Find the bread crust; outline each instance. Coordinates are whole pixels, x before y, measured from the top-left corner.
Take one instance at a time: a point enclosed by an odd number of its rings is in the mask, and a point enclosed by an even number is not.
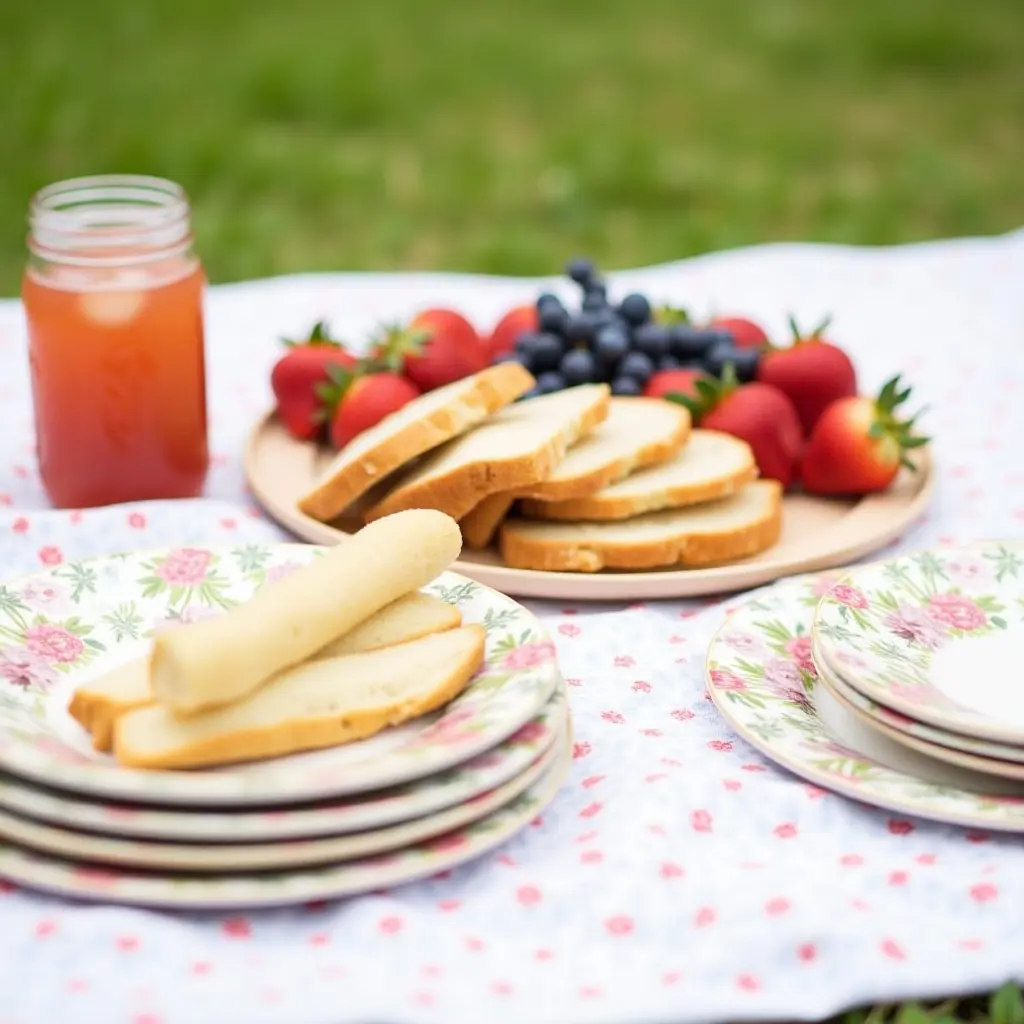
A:
[[[485,498],[500,492],[515,490],[532,485],[545,478],[565,455],[570,446],[578,439],[588,433],[607,417],[610,404],[610,391],[595,394],[595,400],[583,410],[570,428],[562,431],[533,452],[512,460],[497,462],[482,461],[455,466],[447,474],[404,486],[400,485],[367,510],[364,516],[366,523],[400,511],[417,508],[426,508],[442,511],[456,520],[461,520]]]
[[[503,363],[488,368],[475,375],[470,386],[450,402],[426,414],[423,418],[407,424],[372,448],[356,461],[345,464],[333,472],[329,465],[314,487],[299,499],[299,509],[315,519],[326,522],[336,518],[385,476],[428,451],[452,439],[512,402],[534,385],[534,377],[518,363]]]
[[[602,541],[589,538],[576,542],[525,535],[516,529],[515,520],[505,521],[499,536],[499,549],[508,567],[544,571],[598,572],[603,569],[641,570],[677,566],[685,568],[709,567],[751,556],[769,548],[779,540],[782,523],[782,488],[776,481],[760,481],[757,485],[771,488],[770,498],[760,516],[741,526],[718,533],[687,534],[684,528],[675,536],[630,542]]]
[[[462,532],[464,544],[471,549],[480,550],[491,544],[498,530],[516,500],[503,492],[485,498],[459,521],[459,525]]]

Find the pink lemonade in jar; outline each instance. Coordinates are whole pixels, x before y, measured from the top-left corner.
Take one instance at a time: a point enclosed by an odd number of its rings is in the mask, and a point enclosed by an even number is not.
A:
[[[30,260],[23,282],[22,295],[28,324],[29,350],[40,474],[50,499],[57,507],[78,508],[149,499],[194,497],[203,490],[208,464],[202,299],[205,274],[193,253],[189,209],[181,188],[159,179],[120,176],[75,180],[46,188],[34,198],[30,218]]]

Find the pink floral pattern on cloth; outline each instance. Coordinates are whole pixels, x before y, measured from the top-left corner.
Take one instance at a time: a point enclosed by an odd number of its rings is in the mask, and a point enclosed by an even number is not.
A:
[[[346,1024],[362,1021],[516,1024],[538,1019],[610,1024],[718,1019],[815,1019],[857,1003],[983,990],[1024,974],[1018,910],[1024,898],[1024,842],[977,830],[947,827],[869,808],[800,781],[762,758],[728,729],[703,692],[703,655],[710,638],[740,599],[611,607],[529,602],[555,639],[574,713],[574,769],[559,798],[528,829],[488,857],[427,881],[359,898],[268,913],[183,915],[82,907],[0,884],[0,1024],[48,1024],[61,1019],[161,1024],[243,1020],[261,1024]],[[850,347],[867,390],[900,369],[934,410],[926,424],[938,439],[942,499],[894,550],[1020,535],[1024,517],[1024,471],[1008,438],[1024,435],[1024,358],[1012,344],[1024,319],[1024,233],[1003,238],[878,251],[789,245],[742,251],[612,276],[614,292],[638,288],[702,314],[727,308],[750,313],[781,338],[789,310],[801,321],[832,313],[839,341]],[[453,303],[484,324],[551,283],[451,277],[317,275],[212,289],[208,305],[212,451],[208,501],[74,512],[47,512],[33,461],[21,315],[16,302],[0,303],[0,368],[8,395],[0,406],[0,559],[6,578],[120,547],[203,546],[227,537],[264,541],[281,535],[256,512],[244,485],[239,456],[250,425],[268,404],[267,376],[278,342],[323,316],[349,338],[429,304]],[[772,687],[796,714],[809,671],[805,648],[795,643],[772,669]],[[0,689],[28,655],[56,673],[61,663],[2,644]],[[58,595],[27,598],[47,623],[63,622]],[[937,618],[900,620],[927,640]],[[181,564],[179,585],[199,586],[199,566]],[[984,566],[966,563],[956,569],[964,580],[983,579]],[[745,680],[732,672],[715,683],[741,694]],[[975,618],[959,605],[938,612],[963,624]],[[818,579],[818,598],[843,578],[836,572]],[[755,642],[736,635],[731,650]]]

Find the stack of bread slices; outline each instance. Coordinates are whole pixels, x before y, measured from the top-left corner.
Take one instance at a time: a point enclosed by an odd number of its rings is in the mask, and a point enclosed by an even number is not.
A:
[[[303,512],[325,523],[350,514],[358,503],[365,522],[410,508],[432,508],[459,520],[466,546],[481,549],[496,541],[505,564],[520,569],[591,572],[607,569],[644,569],[711,566],[754,555],[776,543],[781,529],[782,493],[777,483],[758,479],[754,455],[746,442],[716,431],[693,429],[686,408],[662,399],[612,396],[606,384],[590,384],[516,402],[535,382],[519,364],[504,363],[420,397],[356,438],[332,460],[299,504]]]

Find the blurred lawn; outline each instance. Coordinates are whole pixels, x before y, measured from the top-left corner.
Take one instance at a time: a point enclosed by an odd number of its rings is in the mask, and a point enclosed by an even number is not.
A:
[[[1020,0],[442,0],[0,0],[0,295],[16,293],[23,256],[24,214],[31,192],[48,182],[76,174],[125,171],[160,174],[184,183],[192,195],[201,248],[211,278],[222,281],[303,270],[419,268],[532,274],[557,271],[570,252],[587,252],[608,268],[648,264],[713,249],[783,239],[886,243],[1009,230],[1024,223],[1024,8]],[[846,1020],[916,1024],[956,1019],[1024,1024],[1020,991],[1010,985],[993,997],[923,1009],[909,1006],[849,1015]]]
[[[34,188],[73,174],[126,170],[166,175],[184,183],[193,196],[203,255],[214,281],[312,269],[436,268],[525,273],[555,271],[569,252],[586,251],[610,267],[636,265],[765,240],[796,239],[881,243],[1006,230],[1024,224],[1024,4],[1019,0],[586,0],[173,0],[40,0],[0,3],[0,294],[14,294],[22,261],[24,212]]]

